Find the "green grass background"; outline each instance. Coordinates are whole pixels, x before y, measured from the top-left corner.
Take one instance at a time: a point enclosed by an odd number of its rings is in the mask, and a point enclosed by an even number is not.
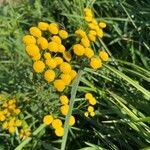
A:
[[[54,22],[58,22],[67,29],[73,35],[75,30],[80,27],[85,28],[85,24],[83,20],[83,8],[87,6],[92,8],[98,21],[105,21],[107,25],[106,33],[103,39],[99,39],[95,45],[95,51],[102,47],[108,52],[111,58],[109,62],[96,72],[87,67],[83,69],[84,76],[81,76],[73,111],[77,119],[76,125],[69,130],[66,147],[65,150],[74,150],[78,149],[87,150],[99,150],[103,149],[120,150],[130,150],[141,149],[145,150],[150,149],[150,108],[149,110],[150,102],[150,40],[150,0],[144,0],[141,1],[135,0],[62,0],[29,0],[24,0],[14,3],[10,2],[0,7],[0,89],[1,93],[6,93],[10,95],[16,95],[23,110],[25,111],[28,119],[32,120],[31,126],[33,131],[39,127],[43,116],[48,112],[57,110],[58,106],[58,93],[51,93],[51,87],[44,81],[42,77],[35,74],[32,69],[32,63],[25,52],[25,47],[22,42],[22,38],[28,31],[29,27],[36,25],[39,21]],[[24,149],[38,150],[43,149],[47,150],[54,149],[59,149],[63,141],[55,137],[49,129],[44,129],[36,135]],[[93,119],[84,118],[82,111],[79,111],[83,104],[82,98],[84,97],[83,92],[92,91],[98,100],[96,115]],[[3,134],[0,128],[0,149],[9,150],[13,149],[23,142],[11,137],[7,134]],[[69,43],[72,44],[72,39]]]

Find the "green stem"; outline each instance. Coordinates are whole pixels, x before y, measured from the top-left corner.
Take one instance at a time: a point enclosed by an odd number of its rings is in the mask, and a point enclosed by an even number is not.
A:
[[[75,80],[74,80],[71,92],[70,104],[69,105],[69,110],[65,120],[64,129],[64,135],[62,139],[61,148],[61,150],[65,150],[66,143],[68,135],[69,125],[69,119],[72,113],[73,105],[74,107],[75,98],[77,91],[81,76],[82,76],[83,72],[84,71],[80,70]]]
[[[16,150],[22,150],[25,145],[29,143],[32,139],[32,137],[29,137],[27,138],[19,145],[14,149]],[[47,126],[45,124],[41,124],[33,133],[32,135],[35,136],[42,130]]]

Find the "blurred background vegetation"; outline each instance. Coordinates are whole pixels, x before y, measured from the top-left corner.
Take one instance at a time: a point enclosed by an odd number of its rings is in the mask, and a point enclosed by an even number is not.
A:
[[[150,130],[149,126],[150,122],[150,100],[149,92],[150,88],[150,14],[150,1],[148,0],[87,0],[26,0],[19,0],[14,2],[10,1],[6,3],[1,4],[0,9],[0,89],[1,93],[7,93],[11,95],[15,95],[19,98],[21,107],[25,110],[35,123],[32,129],[35,130],[39,125],[42,118],[45,113],[51,110],[54,105],[57,109],[57,94],[51,93],[49,85],[45,83],[41,76],[35,74],[32,70],[32,63],[25,52],[25,48],[22,42],[23,35],[27,33],[30,27],[36,25],[39,21],[52,22],[57,22],[66,28],[72,36],[69,42],[72,45],[75,28],[85,28],[86,26],[83,20],[83,8],[88,6],[92,8],[95,14],[95,18],[99,21],[105,21],[107,25],[106,33],[103,39],[99,39],[95,45],[96,50],[102,47],[109,53],[111,59],[104,67],[96,72],[86,67],[84,71],[85,75],[81,79],[81,83],[78,89],[78,99],[83,98],[82,91],[93,91],[98,101],[97,108],[96,117],[91,120],[84,118],[78,107],[83,102],[77,101],[74,112],[76,116],[77,120],[76,126],[70,129],[66,149],[70,150],[83,149],[81,150],[110,149],[114,150],[121,149],[126,150],[144,149],[142,150],[150,149]],[[49,130],[45,130],[31,141],[25,149],[43,149],[48,150],[56,147],[59,149],[61,141],[56,138]],[[14,149],[19,143],[9,138],[9,136],[2,134],[0,129],[0,149]]]

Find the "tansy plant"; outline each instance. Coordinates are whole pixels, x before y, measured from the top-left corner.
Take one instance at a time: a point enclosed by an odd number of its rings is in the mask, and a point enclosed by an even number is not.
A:
[[[12,136],[16,136],[20,139],[24,139],[30,136],[31,134],[31,133],[30,129],[25,121],[23,116],[23,112],[21,110],[17,105],[17,103],[16,99],[12,98],[14,99],[11,99],[7,100],[7,99],[0,104],[0,125],[3,131],[10,134]]]
[[[102,38],[104,34],[104,28],[106,28],[106,22],[98,22],[94,18],[92,10],[89,8],[84,8],[84,20],[87,25],[86,30],[80,29],[76,29],[75,34],[76,42],[69,47],[65,42],[69,37],[69,33],[57,23],[53,23],[39,22],[37,28],[36,26],[29,28],[29,34],[23,37],[23,42],[26,46],[26,51],[29,56],[33,61],[33,69],[36,73],[41,74],[46,81],[53,86],[53,92],[58,92],[59,96],[60,106],[60,117],[55,117],[55,112],[51,112],[48,115],[44,116],[43,121],[45,125],[50,125],[55,130],[55,134],[60,137],[64,135],[64,130],[62,116],[67,116],[71,105],[69,101],[68,94],[69,93],[65,94],[65,89],[70,87],[73,81],[78,75],[77,71],[84,69],[84,67],[90,67],[96,71],[96,70],[101,68],[103,63],[109,60],[107,52],[103,49],[99,49],[99,53],[96,53],[92,47],[98,38]],[[88,116],[95,117],[94,105],[96,105],[96,100],[92,93],[85,93],[85,99],[88,103],[84,114],[87,118]],[[70,126],[75,125],[75,117],[68,114],[68,122]]]

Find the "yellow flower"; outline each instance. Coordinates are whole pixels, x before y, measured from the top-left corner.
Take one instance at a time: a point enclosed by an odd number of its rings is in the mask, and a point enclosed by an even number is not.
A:
[[[68,74],[61,74],[61,76],[60,76],[63,81],[64,81],[65,85],[69,85],[71,82],[71,76]]]
[[[92,58],[94,55],[94,51],[90,48],[85,48],[85,52],[84,55],[89,58]]]
[[[88,38],[82,38],[81,40],[81,44],[85,47],[89,47],[90,45],[90,40],[89,42]]]
[[[63,80],[59,79],[58,79],[54,81],[54,87],[58,90],[56,91],[62,92],[65,88],[65,84]]]
[[[55,130],[56,129],[62,126],[62,121],[59,119],[54,119],[52,122],[52,126]]]
[[[10,126],[8,130],[10,134],[13,134],[15,131],[15,127],[14,126]]]
[[[98,58],[91,58],[90,65],[93,69],[97,69],[101,67],[102,67],[102,63],[100,59]]]
[[[43,31],[46,31],[48,28],[49,24],[44,22],[39,22],[38,24],[38,28]]]
[[[48,49],[52,52],[57,52],[58,50],[58,43],[51,41],[53,42],[49,42],[48,45]]]
[[[12,99],[8,101],[8,104],[11,105],[15,103],[16,102],[15,99]]]
[[[45,65],[43,61],[37,61],[33,63],[33,68],[36,73],[42,73],[44,71],[45,67]]]
[[[46,72],[45,70],[44,76],[45,80],[49,82],[51,82],[55,79],[55,75],[56,76],[54,71],[52,70],[47,70]]]
[[[97,27],[95,24],[91,23],[89,23],[88,26],[89,28],[95,30]]]
[[[91,30],[90,29],[89,34],[96,36],[97,34],[95,30]]]
[[[5,101],[5,103],[3,103],[2,107],[4,107],[4,108],[8,107],[8,105]]]
[[[101,29],[99,29],[95,32],[97,32],[97,36],[101,38],[104,36],[103,30]]]
[[[71,116],[69,120],[69,125],[72,126],[75,124],[75,117],[73,116]]]
[[[56,129],[55,132],[56,136],[61,137],[64,135],[64,128],[62,127],[60,127]]]
[[[57,66],[61,64],[62,62],[63,64],[63,59],[60,57],[55,57],[54,59],[56,62]]]
[[[90,116],[93,117],[95,116],[95,112],[93,111],[94,112],[90,112]]]
[[[94,105],[96,105],[96,100],[93,96],[93,98],[89,99],[89,104]]]
[[[64,105],[60,107],[60,110],[63,115],[66,116],[69,110],[69,105]]]
[[[91,16],[92,18],[92,10],[89,8],[84,8],[84,12],[86,16]]]
[[[47,39],[43,38],[45,37],[41,37],[37,39],[37,43],[41,48],[42,49],[47,49],[48,47],[48,43]]]
[[[66,49],[64,45],[60,44],[59,46],[58,44],[58,52],[63,53]]]
[[[84,18],[86,22],[91,22],[92,20],[92,16],[85,16],[85,18]]]
[[[8,122],[6,120],[2,125],[3,130],[4,129],[7,129],[8,127]]]
[[[46,115],[45,117],[44,115],[43,122],[45,125],[50,125],[51,124],[53,120],[53,116],[51,115]]]
[[[86,111],[84,114],[85,117],[88,117],[89,116],[89,112]]]
[[[34,56],[38,55],[40,52],[40,51],[37,45],[33,44],[31,44],[26,47],[26,51],[28,55],[33,57]]]
[[[71,80],[72,80],[77,76],[77,72],[75,70],[71,70],[69,74],[71,76]]]
[[[58,36],[54,36],[50,39],[52,39],[52,41],[58,43],[56,44],[61,44],[61,42],[62,42],[60,37]]]
[[[106,23],[104,22],[100,22],[99,24],[100,28],[106,28]]]
[[[93,112],[94,111],[94,107],[92,106],[88,106],[88,112]]]
[[[59,28],[57,24],[55,23],[51,23],[48,27],[49,32],[52,34],[58,34],[59,30]]]
[[[36,40],[33,36],[29,35],[25,35],[22,40],[24,44],[28,45],[32,44],[36,44]]]
[[[108,52],[102,51],[100,51],[99,53],[99,57],[103,60],[101,61],[108,61],[109,57],[107,53]]]
[[[68,32],[64,30],[60,30],[59,32],[59,36],[63,39],[67,39],[68,37]]]
[[[3,112],[4,116],[5,115],[8,113],[8,109],[4,109]]]
[[[65,95],[63,95],[59,97],[60,101],[62,105],[67,105],[69,101],[68,97]]]
[[[87,36],[86,35],[85,31],[81,30],[83,29],[79,29],[75,31],[75,33],[79,38],[83,38]]]
[[[97,20],[93,18],[92,21],[93,24],[97,26],[98,24]]]
[[[38,54],[32,57],[32,60],[36,61],[40,60],[41,56],[41,54],[39,52]]]
[[[9,127],[14,126],[16,118],[14,116],[13,119],[12,117],[8,123]]]
[[[47,59],[45,63],[46,63],[46,65],[53,69],[54,68],[56,68],[57,64],[56,60],[53,58],[49,58],[51,59]]]
[[[93,98],[93,95],[90,93],[86,93],[85,95],[85,99],[89,100],[89,99]]]
[[[20,115],[21,110],[18,108],[13,111],[18,115],[19,113]]]
[[[5,121],[6,118],[5,117],[3,113],[0,113],[0,121],[3,121],[1,122]]]
[[[75,44],[74,46],[73,44],[73,49],[74,53],[78,56],[83,56],[85,51],[85,48],[80,44]]]
[[[44,58],[46,59],[50,59],[51,58],[51,54],[47,52],[45,53],[44,54]]]
[[[69,51],[65,51],[64,53],[63,51],[63,57],[66,61],[70,62],[72,58],[71,53]]]
[[[60,64],[60,70],[64,73],[70,73],[71,69],[71,65],[69,63],[65,62],[64,62]]]
[[[15,124],[18,128],[19,127],[22,125],[22,121],[18,119],[19,120],[16,120]]]
[[[40,29],[36,27],[31,27],[29,30],[31,35],[32,35],[39,38],[40,36],[41,38],[42,33]]]
[[[88,35],[89,40],[93,42],[97,41],[96,40],[96,36],[90,33]]]

